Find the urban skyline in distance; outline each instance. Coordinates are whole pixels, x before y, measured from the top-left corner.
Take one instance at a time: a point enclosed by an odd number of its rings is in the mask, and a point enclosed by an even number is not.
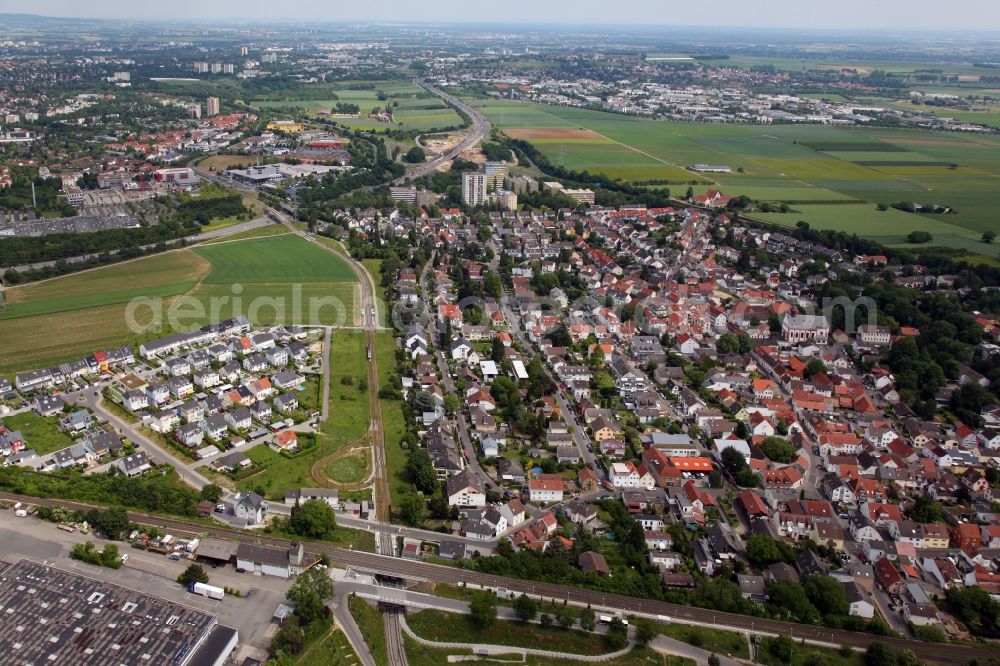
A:
[[[295,0],[281,4],[225,0],[208,5],[187,0],[164,5],[132,3],[116,0],[85,6],[65,0],[8,0],[0,3],[0,10],[11,13],[25,13],[48,17],[89,19],[164,20],[198,21],[257,20],[295,22],[307,17],[316,22],[438,22],[533,25],[551,24],[568,25],[759,28],[826,30],[906,30],[1000,32],[1000,5],[986,0],[972,0],[961,12],[945,13],[934,11],[934,5],[925,1],[915,3],[895,0],[875,4],[854,0],[823,6],[808,5],[790,0],[762,3],[749,3],[725,0],[713,3],[709,13],[704,7],[686,3],[665,3],[649,0],[630,1],[625,8],[594,0],[551,0],[541,5],[518,0],[508,4],[502,21],[485,7],[481,10],[455,0],[439,0],[417,4],[393,0],[374,5],[332,5],[314,0]]]

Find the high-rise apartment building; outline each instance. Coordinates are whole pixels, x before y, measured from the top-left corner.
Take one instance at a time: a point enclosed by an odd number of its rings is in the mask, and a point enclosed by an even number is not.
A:
[[[504,181],[508,174],[509,169],[507,161],[487,161],[484,168],[487,180],[487,190],[494,191],[502,188]]]
[[[468,172],[463,174],[462,179],[462,194],[463,202],[471,206],[480,206],[486,203],[487,199],[487,174],[479,172]]]
[[[220,103],[218,97],[208,97],[206,101],[206,116],[210,117],[219,114],[220,110]]]

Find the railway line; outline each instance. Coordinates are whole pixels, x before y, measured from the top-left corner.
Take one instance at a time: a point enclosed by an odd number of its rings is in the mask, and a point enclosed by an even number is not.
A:
[[[284,224],[299,236],[343,258],[353,270],[358,278],[361,294],[362,328],[364,332],[366,348],[370,426],[367,434],[372,450],[377,547],[379,554],[391,557],[396,556],[396,545],[391,526],[391,514],[392,510],[388,466],[385,451],[385,442],[379,394],[380,383],[378,371],[378,357],[376,351],[376,333],[379,327],[376,292],[376,287],[366,269],[353,259],[317,241],[309,234],[295,228],[281,211],[270,207],[267,214],[273,219]],[[386,610],[383,617],[390,666],[406,666],[404,639],[395,610]]]
[[[361,571],[410,580],[456,585],[461,583],[488,588],[503,588],[516,593],[592,607],[665,618],[671,621],[709,625],[741,632],[788,636],[798,640],[863,649],[873,642],[882,642],[894,648],[911,650],[925,661],[951,666],[1000,658],[1000,645],[941,644],[779,621],[566,586],[493,575],[385,555],[345,549],[324,542],[305,542],[310,553],[326,555],[333,563]],[[289,539],[245,532],[229,528],[204,525],[195,521],[130,511],[129,518],[136,523],[156,527],[174,534],[199,535],[228,540],[286,548],[293,542]],[[36,498],[10,493],[0,493],[0,499],[44,506],[60,506],[71,509],[103,508],[98,505],[60,499]],[[393,624],[398,630],[398,617]]]

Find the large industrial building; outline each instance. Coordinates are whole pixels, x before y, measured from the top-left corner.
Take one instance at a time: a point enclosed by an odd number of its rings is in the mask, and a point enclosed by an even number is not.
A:
[[[0,564],[0,609],[8,627],[0,636],[0,650],[4,663],[13,666],[56,664],[63,666],[88,666],[97,664],[168,664],[175,666],[216,666],[224,663],[238,644],[238,631],[218,624],[215,615],[139,591],[26,560],[21,560],[12,565]]]

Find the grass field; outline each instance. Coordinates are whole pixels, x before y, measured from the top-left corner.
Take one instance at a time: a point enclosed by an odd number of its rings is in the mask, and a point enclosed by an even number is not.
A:
[[[5,291],[6,308],[0,314],[0,320],[4,320],[125,303],[137,296],[168,296],[188,292],[211,268],[208,262],[190,250],[182,249],[40,282],[13,287]]]
[[[417,97],[425,93],[422,89],[408,81],[378,81],[377,90],[355,89],[331,89],[330,92],[336,95],[336,99],[309,99],[286,101],[254,101],[250,103],[264,109],[278,109],[290,108],[302,109],[309,115],[321,117],[318,112],[329,112],[338,103],[355,104],[360,108],[359,118],[331,118],[334,122],[355,129],[378,129],[382,128],[428,130],[458,125],[463,122],[456,112],[436,97]],[[384,108],[390,103],[399,103],[393,112],[394,122],[390,123],[380,122],[367,117],[374,107]],[[379,100],[379,93],[384,93],[387,99]]]
[[[604,666],[696,666],[694,661],[677,656],[660,654],[648,648],[636,648],[623,656],[598,662]],[[404,635],[407,659],[409,666],[438,666],[449,662],[449,655],[463,656],[470,655],[472,651],[464,649],[444,649],[427,647]],[[491,655],[492,663],[511,663],[526,666],[579,666],[582,661],[528,655],[523,660],[519,652],[509,654]]]
[[[0,315],[0,372],[33,369],[80,357],[102,349],[136,344],[181,330],[245,313],[256,325],[289,324],[353,325],[359,322],[359,289],[353,272],[343,260],[290,233],[236,241],[208,243],[9,289],[4,292],[7,305]],[[148,306],[130,310],[128,303],[139,296],[152,300],[162,316],[159,325],[151,327],[156,315]],[[256,235],[275,231],[272,225],[246,233]],[[136,326],[130,327],[130,312]]]
[[[681,624],[655,624],[656,630],[659,634],[677,639],[717,654],[728,656],[738,659],[749,659],[749,646],[745,635],[740,633]]]
[[[409,614],[406,619],[409,626],[417,636],[439,642],[486,643],[515,647],[523,647],[577,654],[596,655],[609,652],[600,634],[557,628],[544,628],[539,625],[500,620],[486,633],[475,626],[470,616],[453,614],[431,609]]]
[[[402,447],[401,442],[406,429],[401,401],[381,400],[382,424],[384,437],[386,460],[388,466],[391,503],[393,507],[399,507],[401,499],[407,494],[413,492],[404,470],[409,455]],[[385,386],[390,375],[396,371],[395,350],[395,339],[391,331],[381,331],[376,334],[376,350],[380,383],[380,387]]]
[[[339,258],[294,235],[285,235],[266,239],[254,239],[238,242],[213,244],[197,247],[194,251],[212,264],[212,269],[204,280],[205,284],[227,284],[241,281],[261,283],[322,282],[354,281],[355,277],[349,266]]]
[[[927,230],[935,235],[935,244],[953,246],[966,243],[971,253],[992,255],[992,249],[976,242],[983,231],[998,228],[995,211],[1000,199],[996,193],[1000,178],[1000,136],[935,132],[914,129],[860,128],[814,125],[754,125],[671,123],[576,108],[480,99],[470,101],[480,107],[500,129],[531,142],[556,165],[634,180],[666,180],[674,191],[683,192],[690,180],[696,192],[715,187],[731,195],[745,194],[753,199],[789,203],[800,212],[784,216],[775,222],[806,220],[814,227],[840,229],[870,237],[904,235],[914,230]],[[930,216],[909,214],[854,217],[862,208],[845,209],[830,203],[866,202],[874,212],[874,204],[906,201],[941,204],[955,209],[955,214]],[[732,173],[696,174],[683,168],[696,162],[730,165]]]
[[[331,341],[330,409],[328,419],[322,423],[316,446],[287,459],[263,446],[256,446],[247,453],[249,457],[264,468],[263,472],[237,482],[237,489],[261,488],[269,499],[281,500],[286,489],[313,485],[311,470],[315,463],[365,434],[370,420],[367,393],[358,390],[357,380],[366,377],[366,356],[363,333],[355,330],[342,330],[333,334]],[[346,376],[352,380],[351,385],[341,382]]]
[[[388,664],[388,659],[382,615],[377,609],[358,597],[351,595],[349,599],[349,609],[371,651],[373,657],[376,664]]]
[[[338,629],[332,629],[316,643],[307,647],[295,662],[297,666],[354,666],[360,662],[344,633]]]
[[[324,471],[329,478],[340,483],[357,483],[366,480],[371,472],[370,457],[366,451],[358,451],[334,460],[325,467]]]
[[[56,417],[46,418],[32,412],[25,412],[7,417],[1,420],[9,430],[21,432],[28,448],[32,449],[40,456],[68,447],[75,442],[59,428]]]

